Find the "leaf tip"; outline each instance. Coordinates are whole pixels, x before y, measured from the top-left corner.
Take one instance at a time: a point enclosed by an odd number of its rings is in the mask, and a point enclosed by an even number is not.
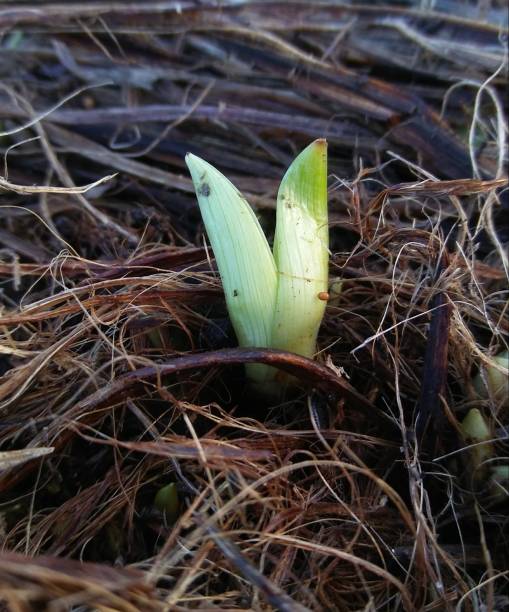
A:
[[[211,197],[211,192],[210,178],[218,174],[219,174],[213,167],[204,160],[197,156],[191,153],[186,153],[185,160],[190,172],[198,198],[202,197],[207,198]]]
[[[198,166],[199,165],[205,161],[203,160],[197,156],[189,152],[185,154],[185,161],[190,170],[194,167]]]

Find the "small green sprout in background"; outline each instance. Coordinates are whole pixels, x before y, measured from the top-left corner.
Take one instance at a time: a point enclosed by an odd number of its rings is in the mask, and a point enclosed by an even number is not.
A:
[[[492,437],[489,426],[479,409],[473,407],[467,414],[461,423],[460,428],[461,434],[465,442],[472,445],[469,450],[471,468],[475,480],[478,481],[482,480],[486,472],[486,467],[485,462],[491,458],[494,452],[493,445],[490,441]]]
[[[474,378],[473,381],[475,391],[481,399],[490,400],[504,408],[509,407],[509,380],[508,376],[509,362],[509,351],[503,351],[491,358],[493,363],[482,367]]]
[[[327,144],[323,138],[312,143],[300,153],[287,170],[278,191],[275,238],[272,252],[255,214],[245,199],[229,180],[210,164],[192,154],[186,155],[186,162],[191,173],[205,227],[214,253],[224,290],[229,313],[240,347],[278,348],[312,358],[316,350],[316,339],[326,306],[328,277]],[[246,366],[247,375],[252,380],[268,387],[277,374],[270,366],[256,364]]]
[[[154,506],[165,515],[166,520],[169,524],[173,524],[177,519],[179,515],[179,501],[177,487],[176,483],[173,482],[160,488],[157,492],[154,499]]]
[[[465,443],[469,445],[465,463],[467,469],[466,475],[476,487],[480,488],[495,501],[507,501],[509,497],[509,464],[497,461],[495,450],[495,439],[486,418],[478,408],[472,408],[467,414],[460,425],[460,432]]]
[[[478,408],[471,408],[460,424],[460,432],[465,443],[469,446],[466,458],[467,472],[475,485],[480,487],[496,501],[506,501],[509,497],[509,464],[501,462],[505,458],[497,458],[495,445],[496,437],[490,426],[485,414]],[[509,351],[503,351],[490,358],[489,364],[483,364],[473,379],[473,386],[478,400],[490,407],[493,414],[505,410],[509,407],[509,380],[508,376],[509,362]]]

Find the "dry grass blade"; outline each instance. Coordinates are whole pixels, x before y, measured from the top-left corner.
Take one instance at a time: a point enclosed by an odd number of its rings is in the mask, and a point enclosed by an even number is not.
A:
[[[21,195],[34,194],[47,194],[51,193],[56,194],[82,194],[114,178],[117,174],[113,174],[104,177],[90,184],[78,187],[65,187],[43,186],[26,186],[14,184],[1,177],[0,178],[0,189],[14,192]]]
[[[226,537],[211,526],[207,526],[207,532],[226,557],[231,561],[238,571],[258,589],[262,592],[269,603],[275,608],[283,612],[307,612],[309,608],[302,606],[287,596],[285,593],[278,589],[247,561],[243,557],[240,551],[235,545],[228,541]]]
[[[99,609],[108,609],[123,612],[132,612],[143,609],[149,612],[163,610],[162,605],[155,603],[151,597],[151,589],[146,584],[142,573],[131,570],[110,568],[103,566],[41,556],[36,560],[11,553],[1,553],[0,558],[0,584],[3,601],[14,610],[27,605],[39,606],[46,605],[50,609],[64,609],[77,603],[85,604],[92,603]]]
[[[15,450],[0,452],[0,472],[19,466],[28,461],[42,457],[51,454],[55,449],[51,447],[48,448],[40,447],[39,448],[35,448],[19,450]]]

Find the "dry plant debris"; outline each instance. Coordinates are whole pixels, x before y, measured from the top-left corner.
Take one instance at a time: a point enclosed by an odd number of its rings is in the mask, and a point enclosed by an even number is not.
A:
[[[507,517],[508,411],[507,398],[479,397],[472,382],[508,344],[507,122],[505,112],[507,17],[504,2],[455,0],[404,3],[141,1],[128,2],[7,2],[0,9],[0,475],[0,608],[10,611],[51,610],[503,610],[509,606]],[[215,265],[208,249],[183,155],[189,151],[214,163],[247,195],[268,235],[273,232],[275,196],[279,179],[295,153],[320,136],[329,141],[330,295],[315,362],[279,351],[236,349]],[[301,379],[301,390],[277,406],[249,392],[241,366],[248,362],[275,364]],[[490,456],[479,479],[460,425],[471,408],[480,410],[491,433]],[[153,504],[158,491],[173,482],[179,512],[171,517]]]

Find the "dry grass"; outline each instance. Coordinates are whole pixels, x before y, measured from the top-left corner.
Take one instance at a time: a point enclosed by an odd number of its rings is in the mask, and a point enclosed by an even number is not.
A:
[[[493,465],[508,464],[507,400],[478,399],[471,377],[508,345],[507,181],[504,172],[507,129],[501,94],[507,75],[499,33],[503,2],[450,3],[438,14],[416,2],[414,7],[294,3],[222,3],[160,2],[39,4],[0,9],[0,145],[3,156],[0,211],[0,605],[10,611],[59,610],[501,610],[508,605],[507,484],[490,481]],[[330,158],[331,290],[316,362],[274,351],[236,349],[211,251],[207,250],[184,155],[189,150],[214,163],[246,193],[270,235],[277,184],[294,153],[315,137],[328,137]],[[277,406],[247,390],[241,364],[250,361],[272,363],[298,376],[302,388]],[[475,473],[470,450],[459,434],[459,424],[470,407],[481,408],[493,432],[494,456]],[[170,481],[178,485],[179,513],[169,518],[154,506],[155,493]]]

